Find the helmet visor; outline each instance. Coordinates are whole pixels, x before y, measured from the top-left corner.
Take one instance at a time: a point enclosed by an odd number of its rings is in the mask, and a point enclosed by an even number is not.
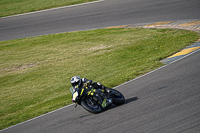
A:
[[[79,85],[79,82],[74,82],[76,83],[71,83],[74,88],[76,86]]]

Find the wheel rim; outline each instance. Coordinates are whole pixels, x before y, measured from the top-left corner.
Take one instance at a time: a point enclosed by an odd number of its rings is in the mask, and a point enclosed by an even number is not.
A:
[[[86,102],[89,107],[96,110],[97,109],[100,107],[94,102],[93,101],[93,100],[89,98],[85,100],[87,101]]]

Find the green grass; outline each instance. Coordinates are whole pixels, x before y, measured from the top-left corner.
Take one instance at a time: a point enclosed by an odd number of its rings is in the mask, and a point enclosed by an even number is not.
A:
[[[159,61],[191,44],[193,42],[199,38],[199,34],[190,31],[171,29],[151,29],[128,28],[124,29],[102,29],[58,34],[27,38],[0,42],[0,89],[1,93],[0,98],[0,129],[2,129],[40,115],[67,105],[71,103],[71,95],[69,89],[71,87],[70,82],[70,77],[77,75],[98,81],[109,87],[113,87],[153,70],[163,65]]]
[[[77,4],[89,2],[94,1],[96,0],[47,0],[49,1],[43,0],[0,0],[0,17],[3,17],[13,15],[24,13],[36,11],[41,10],[52,8],[65,6]]]

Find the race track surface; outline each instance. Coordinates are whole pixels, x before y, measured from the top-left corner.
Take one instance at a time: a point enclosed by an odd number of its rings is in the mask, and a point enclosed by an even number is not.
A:
[[[101,133],[183,133],[199,133],[200,129],[200,54],[200,50],[192,55],[188,56],[183,59],[168,65],[141,77],[119,86],[115,88],[122,92],[126,98],[125,104],[120,106],[112,106],[107,110],[99,114],[92,114],[87,112],[80,105],[76,108],[72,105],[63,108],[59,110],[37,118],[6,129],[1,131],[3,133],[68,133],[72,132],[77,133],[92,133],[96,132]],[[0,41],[5,40],[27,37],[55,33],[82,30],[97,28],[101,28],[110,26],[161,21],[192,19],[200,19],[200,7],[199,9],[200,1],[198,0],[170,0],[166,1],[154,0],[106,0],[97,3],[78,6],[38,13],[27,15],[16,16],[4,18],[0,18]]]
[[[124,94],[126,98],[125,104],[120,106],[113,106],[102,113],[96,115],[87,112],[80,106],[74,109],[74,105],[64,108],[60,110],[41,117],[10,128],[2,132],[5,133],[67,133],[71,132],[80,133],[92,133],[96,132],[101,133],[199,133],[200,129],[200,80],[199,76],[200,72],[200,51],[176,62],[163,67],[155,71],[116,88]]]
[[[167,21],[173,20],[194,19],[200,19],[200,1],[198,0],[150,0],[105,0],[96,3],[76,6],[64,8],[63,9],[47,11],[38,13],[31,14],[4,18],[0,18],[0,41],[20,38],[56,33],[65,32],[90,29],[101,28],[120,25],[142,23],[148,22]]]

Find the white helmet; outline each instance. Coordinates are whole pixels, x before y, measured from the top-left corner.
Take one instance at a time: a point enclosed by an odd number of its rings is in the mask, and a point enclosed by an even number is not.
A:
[[[74,88],[78,85],[78,89],[81,85],[82,80],[81,80],[80,76],[75,76],[71,78],[71,83]]]

